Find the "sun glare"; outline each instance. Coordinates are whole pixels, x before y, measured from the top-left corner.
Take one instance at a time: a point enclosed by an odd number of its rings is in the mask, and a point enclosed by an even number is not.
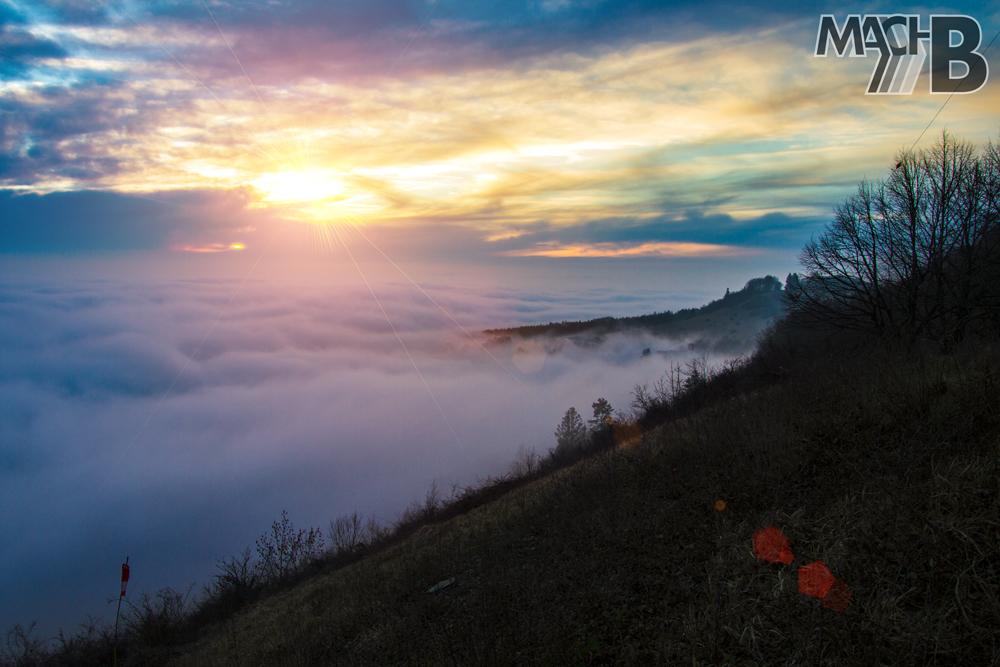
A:
[[[326,171],[310,170],[312,171],[292,171],[267,174],[251,182],[263,195],[264,199],[269,203],[276,204],[307,202],[320,202],[336,198],[341,199],[345,197],[343,183]]]

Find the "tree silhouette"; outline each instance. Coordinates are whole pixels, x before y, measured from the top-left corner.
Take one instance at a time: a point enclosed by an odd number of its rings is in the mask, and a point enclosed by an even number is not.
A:
[[[585,443],[587,435],[587,430],[581,417],[574,407],[570,407],[565,414],[560,424],[555,431],[557,446],[554,453],[559,456],[569,453],[579,448]]]
[[[783,288],[781,281],[771,274],[761,278],[755,278],[748,281],[745,285],[742,291],[759,292],[779,291]]]
[[[896,166],[885,180],[861,182],[856,193],[836,208],[834,218],[821,235],[807,243],[799,258],[806,272],[787,296],[792,310],[836,327],[866,330],[884,334],[939,340],[961,338],[973,322],[991,319],[996,323],[1000,297],[1000,230],[1000,148],[990,141],[979,154],[972,145],[944,133],[931,149],[897,154]]]
[[[610,428],[613,423],[614,417],[613,415],[614,411],[609,402],[604,398],[600,398],[592,404],[593,414],[593,419],[587,421],[592,432],[599,432]]]

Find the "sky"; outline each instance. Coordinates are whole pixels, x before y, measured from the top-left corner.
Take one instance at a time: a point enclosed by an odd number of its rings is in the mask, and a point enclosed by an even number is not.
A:
[[[563,411],[572,404],[583,413],[600,395],[625,408],[630,388],[662,374],[664,361],[633,354],[657,341],[621,338],[586,356],[570,347],[550,350],[541,365],[491,359],[464,330],[699,306],[754,277],[797,270],[797,253],[862,179],[884,177],[898,150],[929,147],[943,129],[978,144],[999,138],[1000,88],[993,79],[973,95],[930,95],[925,73],[911,95],[865,96],[875,58],[813,57],[821,14],[920,14],[966,14],[980,21],[984,49],[1000,28],[1000,12],[992,2],[922,5],[779,2],[760,4],[575,0],[298,2],[0,0],[0,562],[0,628],[37,619],[43,635],[73,629],[87,614],[106,617],[120,561],[130,555],[136,591],[206,582],[215,562],[251,544],[285,508],[297,525],[318,525],[354,509],[390,520],[437,479],[473,483],[478,475],[500,474],[522,444],[545,452]],[[1000,70],[996,42],[986,53],[994,79]]]

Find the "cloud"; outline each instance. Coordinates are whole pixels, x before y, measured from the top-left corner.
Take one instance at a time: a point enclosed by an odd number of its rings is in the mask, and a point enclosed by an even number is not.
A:
[[[65,51],[56,43],[48,39],[38,37],[26,29],[27,19],[14,8],[6,4],[0,4],[0,81],[19,76],[40,59],[53,57],[58,58],[65,55]]]
[[[589,257],[732,257],[754,253],[766,249],[799,249],[812,233],[822,228],[826,221],[821,218],[792,217],[781,213],[769,213],[741,221],[725,214],[704,212],[679,206],[681,213],[661,214],[642,218],[632,217],[608,218],[563,225],[541,224],[509,227],[506,232],[482,239],[484,245],[494,253],[507,256]]]
[[[0,26],[0,80],[17,76],[21,74],[32,64],[43,58],[61,57],[65,55],[65,51],[52,41],[37,38],[28,32],[8,24]]]
[[[504,254],[512,256],[578,257],[724,257],[748,253],[748,250],[730,246],[696,243],[674,242],[657,242],[623,246],[611,243],[580,245],[544,244],[531,249],[508,251]]]
[[[92,82],[87,85],[64,89],[53,87],[37,90],[7,88],[2,97],[4,102],[0,116],[0,138],[2,149],[0,156],[0,180],[24,183],[46,180],[61,184],[88,182],[98,178],[113,176],[119,172],[120,159],[102,150],[101,134],[115,126],[120,127],[128,124],[127,119],[115,124],[111,119],[120,115],[113,111],[117,105],[106,86],[99,82]]]
[[[170,232],[162,223],[168,212],[162,204],[138,198],[123,197],[112,193],[90,192],[53,193],[42,196],[33,194],[18,195],[7,191],[0,194],[0,251],[7,252],[109,249],[134,249],[159,247]]]
[[[4,89],[1,179],[20,193],[84,188],[140,196],[174,208],[134,207],[136,221],[116,223],[123,202],[109,197],[106,215],[87,202],[73,230],[49,221],[55,206],[24,206],[2,233],[7,252],[110,248],[176,248],[179,254],[266,245],[281,219],[332,221],[341,226],[374,221],[408,246],[388,240],[391,256],[435,261],[492,262],[496,257],[600,257],[617,260],[703,255],[723,257],[766,249],[797,250],[862,176],[880,175],[892,151],[934,110],[919,96],[903,109],[853,93],[869,64],[816,60],[802,44],[814,38],[814,19],[778,22],[767,12],[743,30],[706,23],[693,32],[587,34],[582,23],[612,13],[615,26],[662,14],[643,4],[560,7],[555,13],[531,3],[503,10],[504,30],[485,4],[433,16],[389,76],[392,61],[409,42],[422,7],[400,3],[385,7],[385,23],[334,39],[330,22],[314,16],[308,27],[280,8],[249,11],[213,7],[267,107],[266,113],[213,25],[190,6],[157,5],[139,20],[222,99],[218,101],[123,17],[113,13],[105,23],[58,24],[41,31],[64,44],[80,67],[52,64],[46,83]],[[569,20],[565,43],[544,46],[538,35],[560,29],[547,20]],[[337,243],[333,235],[316,227],[321,244]],[[302,12],[342,11],[306,5]],[[290,241],[283,231],[272,254]]]
[[[237,251],[244,249],[243,244],[236,243],[227,245],[220,243],[212,243],[210,244],[197,245],[187,244],[179,244],[172,247],[173,250],[177,250],[185,252],[210,253]]]
[[[258,209],[248,211],[249,195],[245,190],[225,191],[192,190],[156,193],[143,197],[95,191],[57,192],[41,195],[0,190],[0,253],[162,249],[169,247],[180,249],[235,250],[234,245],[245,247],[248,239],[257,239],[261,229],[274,224],[277,219],[272,212]]]
[[[370,242],[396,260],[466,265],[494,261],[499,257],[695,257],[730,257],[763,249],[798,249],[826,220],[772,213],[741,220],[728,216],[661,202],[671,213],[603,218],[557,224],[553,222],[495,225],[488,218],[478,227],[452,217],[435,216],[393,224],[357,225],[351,220],[321,224],[294,222],[298,215],[291,207],[254,208],[254,192],[249,189],[233,190],[180,190],[149,193],[142,197],[108,192],[60,192],[41,195],[0,190],[0,253],[40,253],[86,251],[158,250],[184,253],[257,252],[268,246],[268,256],[291,257],[347,243],[378,256]]]
[[[31,13],[42,20],[59,24],[88,25],[101,24],[107,20],[107,7],[95,4],[86,0],[30,0]],[[23,7],[25,3],[21,0],[7,0]]]
[[[521,442],[545,452],[559,417],[571,404],[582,410],[600,394],[624,408],[632,385],[656,378],[664,366],[641,357],[640,349],[658,343],[641,337],[620,337],[593,351],[558,341],[524,373],[514,362],[515,348],[492,351],[534,393],[530,395],[430,302],[384,263],[381,271],[363,259],[370,284],[460,439],[456,441],[365,285],[357,279],[320,282],[198,279],[163,281],[131,274],[130,280],[37,279],[22,271],[4,280],[0,310],[0,416],[5,426],[0,437],[0,531],[22,537],[0,544],[0,626],[41,618],[45,634],[72,628],[88,613],[101,615],[117,561],[130,554],[137,591],[206,580],[216,561],[249,545],[284,508],[298,525],[324,525],[328,519],[355,509],[390,518],[425,491],[431,480],[449,477],[469,484],[479,475],[502,473]],[[472,274],[456,284],[425,281],[425,289],[471,332],[487,326],[662,310],[667,289],[608,290],[548,283],[525,289],[476,285]]]
[[[491,10],[477,4],[468,14],[433,17],[394,68],[395,60],[413,36],[416,5],[392,4],[385,25],[340,38],[320,19],[301,27],[279,8],[249,11],[218,9],[256,93],[208,17],[195,18],[194,7],[156,6],[143,24],[213,92],[207,91],[124,17],[107,26],[54,26],[50,31],[78,58],[57,60],[31,85],[4,89],[3,177],[8,186],[39,191],[84,187],[129,192],[192,188],[240,188],[260,183],[260,201],[284,204],[281,191],[265,184],[297,181],[320,172],[345,187],[339,213],[361,218],[444,219],[496,226],[544,221],[567,225],[601,217],[653,215],[664,202],[745,219],[779,211],[792,217],[824,216],[863,174],[885,168],[894,150],[933,114],[933,101],[916,96],[904,110],[859,94],[869,63],[814,59],[803,44],[814,39],[814,18],[776,20],[772,11],[740,32],[706,23],[704,30],[605,39],[570,30],[582,48],[566,43],[520,56],[495,53],[487,36],[502,41]],[[559,10],[598,20],[609,13],[619,22],[662,14],[640,2],[612,12],[610,5],[577,5]],[[522,22],[544,33],[549,13],[532,4],[507,15],[512,34],[519,38]],[[326,203],[311,214],[330,214]]]

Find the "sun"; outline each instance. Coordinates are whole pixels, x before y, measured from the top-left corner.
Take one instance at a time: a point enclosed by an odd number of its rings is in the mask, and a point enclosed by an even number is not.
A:
[[[331,172],[324,170],[299,170],[265,174],[251,182],[261,194],[264,201],[269,204],[319,203],[342,200],[346,198],[344,183]]]
[[[266,173],[249,182],[257,191],[256,201],[252,206],[265,208],[279,206],[284,219],[297,221],[325,228],[323,235],[329,236],[330,228],[353,227],[362,224],[383,206],[377,195],[360,188],[352,180],[352,175],[341,171],[320,168],[290,169]],[[332,238],[324,240],[324,245],[339,245]]]

